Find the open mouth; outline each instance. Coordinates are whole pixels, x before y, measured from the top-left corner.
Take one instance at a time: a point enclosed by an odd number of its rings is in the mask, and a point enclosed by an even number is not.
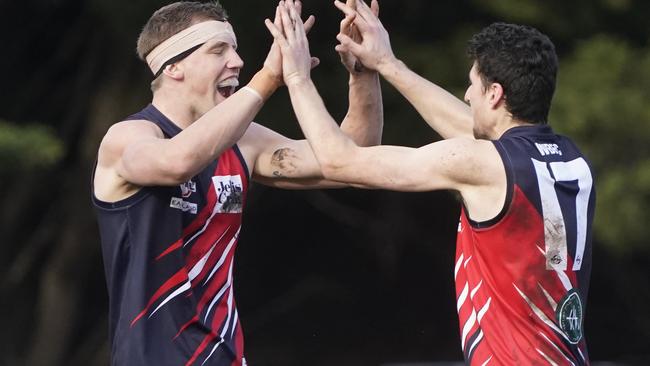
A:
[[[220,82],[217,86],[217,90],[219,94],[226,98],[230,97],[236,90],[236,89],[239,85],[238,79],[236,78],[230,78]]]

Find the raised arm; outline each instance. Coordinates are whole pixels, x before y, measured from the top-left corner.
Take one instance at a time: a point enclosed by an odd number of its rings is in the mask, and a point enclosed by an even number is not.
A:
[[[268,20],[266,24],[280,46],[283,54],[283,77],[289,91],[294,109],[302,129],[309,141],[321,166],[325,178],[349,183],[357,186],[407,191],[424,191],[440,189],[450,189],[459,191],[467,205],[469,214],[473,219],[482,220],[493,217],[501,208],[494,202],[504,202],[506,189],[506,176],[503,164],[495,147],[490,141],[465,138],[454,138],[441,141],[416,149],[407,147],[385,146],[359,147],[339,130],[326,109],[310,77],[308,44],[302,26],[294,22],[297,15],[290,2],[282,11],[282,32]]]
[[[253,177],[257,182],[281,188],[295,189],[343,187],[347,185],[324,179],[320,166],[307,140],[291,140],[259,124],[253,124],[238,144],[252,169]],[[383,110],[378,73],[362,66],[350,52],[339,52],[342,63],[350,74],[349,83],[349,109],[340,127],[341,131],[361,147],[380,144],[383,124]],[[359,36],[352,22],[353,18],[346,17],[341,23],[341,31],[353,37]],[[278,54],[273,57],[270,63],[276,65],[274,69],[282,69],[282,61],[279,48],[277,48]],[[274,23],[278,28],[282,27],[278,6]],[[291,1],[299,15],[301,10],[301,2]],[[379,9],[375,0],[373,10],[376,14]],[[309,25],[306,21],[305,28],[307,33]],[[353,6],[354,0],[347,0]],[[278,46],[276,40],[274,47]],[[281,6],[286,2],[280,2]]]
[[[115,201],[129,196],[143,186],[164,185],[176,185],[186,181],[200,171],[224,151],[239,140],[267,98],[272,94],[281,81],[281,70],[275,73],[265,66],[261,71],[256,74],[248,85],[211,109],[172,138],[165,138],[159,128],[150,121],[124,121],[116,124],[109,129],[100,146],[95,177],[95,192],[100,199]],[[231,72],[231,79],[236,80],[241,61],[231,45],[209,41],[194,52],[203,53],[210,57],[223,57],[227,72]],[[165,69],[165,77],[183,80],[185,65],[181,62]],[[223,48],[218,55],[212,55],[215,47]],[[166,107],[173,111],[174,106],[167,104]]]
[[[337,49],[341,58],[341,62],[349,72],[349,109],[341,125],[341,130],[360,146],[370,146],[380,144],[383,127],[383,107],[380,82],[378,73],[374,70],[368,69],[349,51],[342,49]],[[353,24],[355,16],[347,14],[340,24],[340,34],[344,34],[353,39],[359,41],[361,37],[357,27]],[[372,14],[379,16],[379,6],[377,0],[372,0],[371,7]],[[356,10],[356,0],[347,0],[346,5]]]
[[[336,38],[342,43],[337,46],[337,50],[350,52],[360,60],[364,66],[376,70],[408,100],[431,127],[444,138],[459,137],[472,137],[472,116],[469,108],[464,102],[445,90],[415,73],[395,57],[392,50],[388,33],[377,16],[373,12],[363,1],[359,0],[356,11],[350,6],[339,1],[335,2],[336,6],[349,17],[354,17],[354,23],[361,34],[362,40],[358,41],[341,32]]]

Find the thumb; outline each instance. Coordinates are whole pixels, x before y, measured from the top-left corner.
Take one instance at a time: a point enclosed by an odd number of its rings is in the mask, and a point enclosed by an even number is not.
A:
[[[311,57],[311,69],[313,69],[319,65],[320,63],[320,62],[319,58],[315,57]]]

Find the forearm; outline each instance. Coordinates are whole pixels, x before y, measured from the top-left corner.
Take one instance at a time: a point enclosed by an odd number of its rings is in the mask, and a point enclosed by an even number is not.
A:
[[[455,137],[472,137],[472,116],[469,106],[450,93],[412,71],[401,61],[395,59],[380,66],[379,70],[382,76],[392,85],[415,107],[418,112],[433,129],[445,139]]]
[[[197,173],[238,141],[243,135],[256,115],[263,105],[265,100],[272,94],[279,84],[278,80],[272,78],[264,69],[255,75],[246,88],[247,90],[242,89],[214,107],[198,119],[181,133],[171,139],[180,154],[181,159],[187,163],[186,167],[187,173],[191,176]]]
[[[356,147],[355,143],[344,134],[326,109],[326,108],[315,86],[311,80],[307,80],[297,83],[291,83],[288,87],[293,108],[302,130],[310,145],[318,162],[323,170],[344,160],[346,156],[350,155]]]
[[[381,143],[382,132],[383,128],[383,107],[381,90],[379,76],[377,72],[363,72],[358,74],[351,74],[349,82],[349,109],[341,125],[341,130],[355,142],[358,146],[368,146],[377,145]]]
[[[169,152],[176,152],[177,158],[185,163],[183,169],[186,175],[193,176],[239,140],[261,107],[263,103],[254,96],[249,94],[245,91],[239,91],[209,111],[179,134],[170,140],[173,147]]]

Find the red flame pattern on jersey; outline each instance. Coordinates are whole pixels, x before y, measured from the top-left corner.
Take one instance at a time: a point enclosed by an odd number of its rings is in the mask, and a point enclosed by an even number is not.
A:
[[[183,229],[182,237],[170,244],[168,248],[154,258],[154,263],[179,250],[183,250],[185,265],[159,287],[151,297],[146,306],[131,322],[132,327],[143,321],[154,320],[156,311],[161,311],[168,302],[181,295],[196,297],[196,314],[179,328],[176,335],[169,342],[179,342],[183,332],[193,326],[197,326],[209,329],[192,356],[188,360],[186,365],[202,364],[209,360],[215,350],[225,342],[229,342],[235,353],[235,359],[230,365],[245,365],[243,354],[243,337],[233,294],[232,277],[234,254],[241,226],[242,211],[232,212],[219,211],[217,204],[225,192],[218,192],[217,183],[211,184],[207,192],[207,203],[197,214],[193,221]],[[232,148],[220,155],[213,177],[222,177],[239,176],[241,180],[241,206],[243,207],[248,184],[246,173],[237,154]]]
[[[519,187],[515,185],[511,204],[505,216],[493,226],[481,229],[473,227],[467,217],[465,209],[461,212],[457,241],[455,268],[456,297],[462,348],[468,365],[584,365],[589,363],[583,354],[586,348],[584,337],[576,344],[571,343],[561,329],[556,318],[557,304],[577,285],[575,273],[571,270],[563,271],[547,269],[544,239],[544,220]],[[572,268],[573,260],[569,258],[568,268]]]

